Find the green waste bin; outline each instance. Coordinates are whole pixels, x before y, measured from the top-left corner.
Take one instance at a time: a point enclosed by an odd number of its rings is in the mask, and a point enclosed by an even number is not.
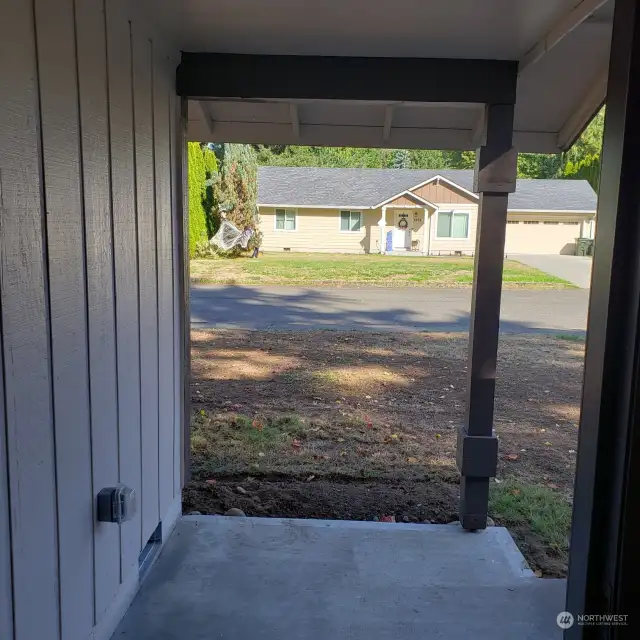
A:
[[[576,238],[576,256],[588,256],[592,255],[593,249],[593,239],[589,238],[580,238]]]

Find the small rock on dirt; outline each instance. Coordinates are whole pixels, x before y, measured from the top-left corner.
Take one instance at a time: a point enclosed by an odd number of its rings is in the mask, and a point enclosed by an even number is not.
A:
[[[230,509],[226,511],[224,515],[227,516],[246,517],[246,515],[241,509],[237,508],[230,508]]]
[[[491,517],[487,517],[487,525],[488,527],[492,527],[495,526],[495,522]]]
[[[199,516],[203,514],[199,511],[195,510],[190,512],[189,511],[188,515],[193,516]]]
[[[237,492],[243,495],[245,495],[247,494],[247,490],[240,486],[237,486],[236,489]]]
[[[410,518],[406,515],[405,514],[402,518],[402,520],[405,524],[406,523],[410,522]]]

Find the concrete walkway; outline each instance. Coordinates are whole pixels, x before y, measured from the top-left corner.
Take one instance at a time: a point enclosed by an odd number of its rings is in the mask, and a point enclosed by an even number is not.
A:
[[[591,280],[592,258],[586,257],[559,255],[510,254],[507,258],[518,261],[535,268],[568,281],[583,289],[589,289]]]
[[[431,331],[468,332],[471,295],[470,289],[452,289],[320,288],[208,285],[191,288],[191,313],[192,327],[299,330],[323,328],[328,329],[344,329],[406,331]],[[506,290],[502,298],[501,331],[515,333],[569,333],[583,334],[586,328],[588,290]]]
[[[331,638],[357,640],[468,640],[475,637],[496,640],[551,640],[563,637],[555,618],[564,608],[565,581],[534,578],[505,528],[495,527],[476,533],[466,533],[457,525],[384,524],[380,523],[190,516],[179,522],[166,547],[113,638],[143,640],[284,640],[326,640]]]

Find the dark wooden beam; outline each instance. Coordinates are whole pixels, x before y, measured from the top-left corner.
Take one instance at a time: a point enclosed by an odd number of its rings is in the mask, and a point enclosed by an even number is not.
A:
[[[590,300],[569,566],[567,610],[573,614],[637,614],[636,584],[640,561],[640,548],[637,544],[640,496],[640,221],[640,67],[640,3],[636,0],[616,0],[608,79],[606,115],[597,219],[598,223]],[[626,627],[572,626],[565,635],[571,638],[613,638],[630,637],[634,622],[632,617]]]
[[[514,104],[516,95],[517,62],[496,60],[304,56],[276,56],[211,53],[183,53],[181,62],[177,70],[177,91],[180,96],[195,99],[210,98],[348,100],[433,102],[500,103]]]
[[[484,144],[476,153],[475,190],[480,193],[469,338],[466,421],[459,431],[457,459],[461,477],[460,522],[465,529],[476,530],[486,528],[490,478],[496,476],[498,441],[493,428],[493,420],[503,264],[508,202],[508,194],[515,190],[517,157],[512,148],[513,117],[514,107],[510,104],[489,106],[486,110]]]

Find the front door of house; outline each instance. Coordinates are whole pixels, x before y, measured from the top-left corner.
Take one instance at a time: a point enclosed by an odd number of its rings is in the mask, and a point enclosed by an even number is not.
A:
[[[411,249],[411,220],[409,211],[400,211],[395,211],[395,221],[393,233],[393,249],[402,251]]]

